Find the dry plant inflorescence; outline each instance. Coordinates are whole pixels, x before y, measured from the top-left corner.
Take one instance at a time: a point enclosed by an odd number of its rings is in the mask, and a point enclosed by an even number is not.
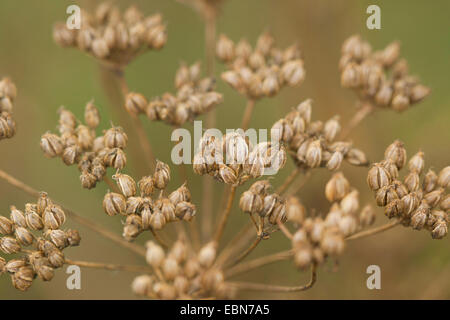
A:
[[[213,91],[215,80],[211,77],[201,78],[201,68],[200,63],[196,63],[190,66],[188,66],[183,63],[177,71],[175,78],[175,86],[177,90],[176,94],[165,93],[160,97],[156,97],[148,101],[142,94],[131,92],[127,95],[125,106],[128,112],[135,115],[144,114],[152,121],[159,120],[176,127],[192,121],[197,117],[208,112],[218,104],[224,100],[221,94]]]
[[[54,269],[61,268],[66,262],[63,250],[70,246],[78,246],[81,239],[77,230],[68,229],[66,230],[61,229],[66,219],[65,211],[58,205],[53,203],[46,193],[42,191],[37,203],[26,203],[24,212],[11,205],[10,217],[0,216],[0,251],[7,255],[18,254],[22,254],[21,257],[6,260],[0,257],[0,274],[5,273],[9,273],[14,287],[21,291],[26,291],[32,284],[33,280],[37,277],[44,281],[51,281],[54,275]]]
[[[338,115],[326,121],[312,121],[312,101],[306,99],[271,127],[271,141],[255,143],[246,134],[256,100],[277,95],[284,86],[297,87],[304,81],[305,71],[301,53],[296,44],[283,50],[276,47],[272,36],[266,32],[259,37],[254,48],[245,39],[235,43],[223,34],[216,42],[216,17],[223,1],[203,0],[185,0],[205,18],[206,77],[201,76],[200,63],[181,65],[175,76],[176,94],[167,93],[149,100],[142,94],[130,91],[124,76],[125,66],[147,49],[160,49],[168,39],[160,14],[146,17],[134,6],[122,13],[109,3],[101,4],[92,15],[83,11],[81,30],[71,30],[64,24],[55,24],[54,39],[62,47],[76,47],[96,58],[100,65],[110,68],[109,76],[116,81],[122,92],[121,104],[134,122],[140,145],[129,145],[147,154],[146,163],[153,173],[142,177],[138,182],[125,173],[127,161],[125,150],[129,139],[121,127],[113,126],[98,136],[99,112],[91,101],[85,107],[85,124],[80,123],[69,109],[59,108],[59,134],[45,133],[40,140],[41,147],[46,157],[60,157],[66,165],[78,165],[82,187],[92,189],[100,180],[108,183],[110,189],[103,199],[103,209],[107,215],[123,217],[124,223],[122,238],[94,221],[49,200],[46,194],[37,191],[0,169],[0,178],[38,199],[37,204],[27,204],[24,213],[11,206],[11,218],[0,217],[0,250],[6,254],[23,253],[24,257],[7,261],[0,257],[0,273],[11,273],[15,288],[26,291],[36,276],[50,281],[54,269],[66,264],[110,270],[119,270],[140,273],[131,284],[136,295],[158,299],[227,299],[236,297],[241,289],[268,292],[296,292],[310,289],[317,280],[318,267],[328,259],[339,260],[347,241],[374,235],[400,225],[429,230],[434,239],[441,239],[448,234],[450,199],[447,191],[450,184],[450,170],[448,166],[437,173],[430,169],[420,182],[424,169],[424,155],[421,151],[408,160],[408,173],[402,181],[399,170],[406,165],[406,152],[402,142],[396,141],[386,149],[384,161],[371,164],[363,151],[355,147],[347,138],[352,129],[377,107],[388,107],[401,112],[425,98],[431,91],[408,74],[405,60],[399,60],[399,43],[390,44],[382,51],[372,52],[370,45],[355,35],[344,42],[340,64],[342,86],[357,91],[360,108],[346,126],[341,127]],[[216,105],[223,101],[223,95],[213,90],[215,55],[228,66],[221,78],[247,99],[247,104],[239,129],[219,137],[205,132],[194,155],[192,170],[203,177],[202,205],[195,205],[186,181],[171,193],[167,192],[171,174],[170,166],[154,158],[150,142],[138,116],[144,114],[151,120],[161,120],[175,129],[206,113],[208,128],[212,129]],[[145,258],[147,266],[116,265],[96,262],[74,261],[65,258],[61,251],[67,246],[78,245],[80,238],[77,231],[60,229],[65,219],[64,211],[72,219],[115,243]],[[311,280],[304,285],[288,286],[232,280],[237,276],[275,262],[290,259],[299,270],[311,268]],[[343,161],[355,166],[369,166],[367,182],[378,206],[384,207],[386,216],[395,220],[377,227],[367,228],[374,223],[376,212],[370,204],[360,207],[360,190],[353,188],[340,170]],[[321,213],[321,207],[307,209],[300,200],[299,191],[318,167],[335,171],[325,186],[325,198],[331,203],[327,213]],[[0,82],[0,138],[12,137],[16,127],[10,115],[17,88],[6,78]],[[239,209],[251,218],[227,243],[221,242],[239,188],[247,182],[263,177],[270,169],[274,179],[257,180],[239,195]],[[279,231],[291,241],[290,249],[244,262],[259,244],[270,239],[272,234]],[[226,185],[223,197],[224,208],[213,213],[213,180]],[[294,168],[276,190],[271,185],[288,160],[287,153],[292,157]],[[145,230],[149,230],[153,238],[144,247],[133,241]],[[185,180],[184,165],[179,165],[181,178]],[[172,221],[177,235],[173,241],[171,232]],[[218,221],[213,232],[213,217]],[[115,170],[110,176],[108,168]]]
[[[15,134],[16,130],[16,125],[14,120],[12,117],[14,100],[16,99],[17,91],[15,84],[8,78],[3,78],[0,82],[0,140],[8,138],[12,138]]]

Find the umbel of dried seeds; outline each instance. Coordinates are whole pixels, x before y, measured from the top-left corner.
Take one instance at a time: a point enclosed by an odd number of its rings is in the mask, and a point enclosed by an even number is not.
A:
[[[399,59],[400,51],[400,46],[398,42],[391,43],[382,50],[373,52],[369,43],[361,39],[357,34],[347,39],[342,46],[342,55],[339,65],[341,72],[341,83],[343,87],[354,89],[360,100],[374,106],[392,109],[399,112],[407,110],[412,105],[424,99],[430,93],[430,89],[419,82],[418,79],[408,74],[408,65],[405,59]]]
[[[272,127],[271,132],[271,136],[282,141],[288,146],[290,154],[299,168],[308,169],[319,167],[325,167],[331,170],[338,170],[344,160],[352,165],[359,166],[364,166],[368,164],[368,160],[362,151],[353,147],[351,142],[339,141],[338,138],[341,128],[337,115],[324,123],[321,121],[311,121],[312,108],[310,99],[308,99],[298,105],[294,110],[287,114],[285,118],[278,120]]]
[[[351,187],[348,181],[341,172],[334,174],[327,184],[325,190],[326,197],[332,204],[328,213],[323,217],[309,217],[305,218],[305,210],[298,199],[292,197],[287,200],[286,209],[287,217],[288,221],[293,223],[299,227],[293,235],[292,240],[292,245],[294,252],[294,261],[296,266],[301,269],[305,269],[313,264],[318,265],[323,264],[327,257],[332,257],[335,259],[343,252],[345,245],[345,238],[359,231],[363,228],[372,224],[375,219],[375,213],[373,209],[370,205],[365,206],[360,212],[359,197],[359,192]]]
[[[426,229],[430,232],[433,239],[441,239],[448,234],[448,227],[450,220],[450,196],[446,191],[450,186],[450,166],[445,167],[438,174],[431,169],[424,175],[425,162],[423,152],[418,152],[407,162],[406,150],[402,142],[397,140],[390,145],[385,152],[385,159],[379,163],[375,163],[368,172],[367,183],[374,194],[377,205],[385,208],[385,214],[389,219],[398,218],[404,226],[411,227],[416,230]],[[409,173],[401,180],[399,172],[407,164]],[[421,176],[423,176],[421,184]]]
[[[223,101],[223,96],[219,93],[213,91],[215,82],[213,78],[201,78],[201,72],[200,63],[196,63],[190,66],[182,64],[177,71],[175,78],[175,86],[177,90],[176,94],[166,93],[159,97],[153,98],[150,102],[141,94],[132,92],[128,94],[126,98],[125,107],[129,113],[134,115],[145,114],[152,121],[163,121],[168,124],[174,126],[180,126],[187,122],[191,122],[197,117],[210,111],[217,105]]]
[[[129,63],[136,57],[149,49],[158,50],[162,48],[167,41],[166,27],[163,23],[161,14],[156,14],[145,17],[141,11],[134,6],[129,7],[122,15],[119,8],[108,2],[102,2],[92,14],[85,11],[81,12],[81,29],[69,29],[65,23],[58,23],[54,26],[53,37],[56,43],[63,47],[74,47],[93,56],[114,67],[121,67]]]
[[[159,299],[200,299],[209,297],[213,297],[219,299],[230,299],[234,297],[236,293],[235,288],[227,284],[222,271],[213,265],[216,260],[217,250],[216,244],[212,242],[206,244],[197,252],[193,251],[192,247],[186,244],[184,238],[180,237],[172,246],[168,252],[165,252],[163,248],[151,241],[147,242],[146,262],[155,270],[159,270],[158,276],[152,275],[141,275],[135,278],[132,284],[132,290],[136,295]]]
[[[234,89],[250,99],[255,100],[276,95],[284,86],[296,87],[303,83],[305,76],[305,72],[303,60],[300,51],[295,44],[283,50],[275,47],[275,40],[270,33],[264,32],[258,39],[254,49],[247,40],[242,39],[236,44],[225,35],[221,35],[217,43],[216,50],[217,57],[228,66],[229,70],[222,73],[222,79]]]
[[[65,221],[65,214],[62,208],[51,201],[45,192],[42,192],[40,197],[36,203],[29,203],[25,205],[25,211],[22,211],[11,205],[11,210],[10,217],[0,216],[0,251],[5,254],[22,254],[22,256],[14,259],[6,260],[0,257],[0,275],[4,273],[9,273],[14,287],[21,291],[26,291],[37,277],[44,281],[50,281],[54,275],[54,270],[63,266],[65,262],[63,250],[70,246],[78,246],[81,239],[78,231],[69,229],[65,230],[61,229]]]
[[[137,184],[133,178],[126,174],[118,173],[113,176],[121,193],[108,192],[105,196],[103,202],[104,212],[110,216],[119,215],[126,216],[123,232],[123,236],[126,240],[133,241],[143,230],[160,230],[168,223],[182,220],[191,221],[196,213],[196,209],[195,205],[191,203],[191,194],[185,183],[166,197],[164,193],[170,180],[170,169],[168,165],[158,160],[154,174],[142,178]],[[159,194],[154,198],[154,193],[159,190]],[[140,194],[136,193],[139,189]]]
[[[89,189],[94,188],[97,182],[102,181],[106,173],[107,168],[110,167],[119,170],[125,167],[127,160],[124,150],[127,145],[128,137],[121,127],[117,127],[113,126],[107,130],[100,136],[96,136],[96,129],[100,122],[100,118],[98,110],[92,102],[88,102],[85,108],[85,121],[86,125],[79,124],[73,113],[61,107],[59,110],[59,123],[58,127],[59,135],[47,132],[41,138],[40,144],[45,156],[51,158],[56,157],[60,157],[66,165],[77,165],[81,173],[80,178],[82,187]]]
[[[261,142],[253,147],[246,137],[243,130],[239,129],[234,132],[225,134],[223,137],[219,138],[206,132],[200,140],[198,152],[194,155],[193,166],[194,172],[200,175],[209,174],[219,181],[231,185],[236,186],[242,184],[251,178],[257,178],[263,175],[265,171],[271,169],[276,173],[286,164],[286,153],[284,147],[279,143]]]
[[[15,84],[8,78],[3,78],[0,82],[0,140],[4,139],[11,138],[15,135],[16,129],[16,123],[12,117],[14,100],[16,99],[17,94],[17,90]]]

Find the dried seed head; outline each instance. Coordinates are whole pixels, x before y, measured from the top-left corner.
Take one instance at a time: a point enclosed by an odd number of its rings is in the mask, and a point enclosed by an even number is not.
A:
[[[66,232],[66,237],[69,245],[72,246],[77,246],[80,244],[81,240],[81,238],[78,231],[76,230],[68,229]]]
[[[16,227],[21,227],[26,228],[27,226],[25,217],[22,211],[17,209],[15,206],[11,206],[10,209],[10,218]]]
[[[391,178],[389,172],[379,164],[376,164],[369,170],[367,178],[367,182],[371,190],[375,191],[385,186],[389,186]]]
[[[60,250],[56,249],[51,251],[46,255],[51,266],[55,268],[59,268],[63,266],[65,262],[65,258],[63,253]]]
[[[401,199],[403,203],[404,210],[404,214],[409,217],[412,213],[413,214],[420,204],[420,200],[416,193],[412,192],[402,197]]]
[[[158,209],[156,210],[154,210],[153,214],[151,214],[149,223],[150,223],[151,228],[152,228],[155,230],[161,230],[165,225],[168,221],[167,222],[166,218],[162,212]]]
[[[105,196],[103,202],[103,208],[106,214],[110,215],[108,216],[113,216],[117,214],[124,214],[126,211],[126,200],[124,196],[120,194],[108,192]]]
[[[346,153],[346,158],[349,163],[356,166],[364,166],[368,164],[368,161],[364,153],[360,150],[356,148],[351,148],[347,154]]]
[[[119,189],[125,197],[130,197],[135,195],[136,193],[136,184],[133,178],[128,175],[119,173],[115,175],[114,174],[113,179],[117,181],[116,182]]]
[[[311,248],[307,247],[306,247],[296,251],[294,255],[294,262],[297,267],[298,268],[302,270],[303,270],[309,267],[313,259],[312,252]]]
[[[15,236],[19,244],[26,247],[26,246],[30,246],[33,242],[34,241],[34,237],[31,232],[26,229],[27,228],[20,227],[16,227],[15,230]]]
[[[173,258],[169,257],[167,257],[164,261],[162,265],[162,269],[165,279],[169,280],[174,280],[180,273],[180,268],[177,261]]]
[[[192,220],[196,213],[196,208],[194,204],[184,201],[182,201],[176,205],[175,212],[176,217],[181,220],[190,221]]]
[[[418,190],[420,186],[420,178],[418,174],[418,173],[414,172],[411,172],[406,176],[404,181],[405,185],[411,193]]]
[[[404,207],[402,200],[398,199],[396,199],[386,205],[384,213],[389,218],[397,217],[401,215],[403,213]]]
[[[206,268],[210,268],[215,260],[217,252],[217,244],[214,242],[209,242],[201,248],[198,254],[198,261],[200,265]]]
[[[219,167],[219,176],[222,181],[227,184],[234,185],[238,182],[238,178],[234,170],[226,165],[224,164],[220,164]]]
[[[155,187],[159,189],[165,189],[167,185],[170,180],[170,167],[166,164],[162,162],[157,160],[155,172],[153,176]]]
[[[161,247],[154,242],[149,240],[146,244],[147,251],[146,252],[146,260],[148,264],[156,268],[160,267],[162,264],[165,258],[165,253],[162,247]]]
[[[5,268],[6,264],[6,260],[4,258],[0,257],[0,275],[3,274],[6,270]]]
[[[72,165],[78,162],[79,159],[81,154],[81,148],[77,145],[73,145],[65,148],[63,152],[62,157],[63,162],[67,165]]]
[[[14,230],[14,226],[12,221],[7,218],[3,216],[0,216],[0,234],[4,235],[8,235],[12,234]]]
[[[339,121],[338,122],[339,117],[333,117],[333,118],[327,121],[324,126],[324,135],[327,141],[331,142],[335,140],[335,138],[339,135],[341,128]]]
[[[343,174],[339,172],[335,174],[331,178],[326,185],[325,190],[325,194],[328,201],[333,202],[342,200],[349,192],[350,190],[350,184]]]
[[[424,195],[424,200],[432,207],[436,207],[439,203],[444,193],[444,189],[440,188]]]
[[[309,144],[308,148],[307,148],[305,160],[309,167],[314,168],[319,166],[322,160],[322,149],[320,140],[315,140]]]
[[[28,266],[24,266],[19,269],[15,274],[11,276],[13,286],[17,289],[21,291],[26,291],[32,284],[33,279],[35,274],[32,268]]]
[[[41,138],[40,144],[41,148],[44,153],[44,155],[50,158],[58,156],[62,154],[64,146],[60,138],[54,134],[49,133],[45,133]]]
[[[46,235],[58,249],[63,249],[68,246],[68,241],[66,233],[64,231],[57,229],[59,230],[48,230],[46,233]]]
[[[5,237],[0,238],[0,249],[3,253],[7,254],[11,254],[19,252],[21,249],[21,247],[17,240],[11,237],[7,236]]]
[[[331,156],[326,165],[327,169],[331,171],[337,170],[340,167],[344,157],[342,153],[338,151],[335,151]]]
[[[425,163],[424,160],[424,154],[423,152],[419,152],[412,157],[411,157],[408,163],[408,169],[411,171],[417,172],[420,175],[424,168]]]
[[[259,195],[255,194],[251,191],[245,191],[241,196],[239,204],[241,210],[246,213],[253,214],[259,213],[262,210],[263,206],[263,201],[261,197]]]
[[[397,167],[399,170],[405,165],[407,157],[406,154],[406,148],[405,150],[404,145],[401,141],[397,140],[392,143],[392,144],[388,146],[385,152],[385,159],[387,160],[389,159],[394,162]]]
[[[62,210],[60,206],[54,204],[50,204],[45,210],[43,216],[43,222],[45,227],[52,230],[59,229],[59,228],[65,221],[65,214],[63,210]]]
[[[438,182],[437,180],[438,185],[442,187],[443,188],[449,188],[450,186],[450,166],[447,166],[441,170],[438,176]]]
[[[450,194],[446,194],[448,195],[445,195],[441,201],[440,206],[441,209],[445,211],[449,211],[450,209]]]
[[[112,127],[105,132],[104,137],[104,145],[108,148],[118,148],[125,149],[127,145],[128,137],[121,127]]]
[[[423,191],[426,193],[430,192],[435,189],[435,188],[437,185],[438,176],[437,175],[434,171],[430,169],[425,176],[423,182]]]
[[[235,54],[235,50],[233,41],[231,40],[226,36],[222,34],[219,37],[216,48],[216,53],[219,59],[223,60],[225,62],[229,62],[234,59]]]
[[[142,95],[143,94],[130,92],[127,96],[126,99],[125,103],[125,107],[128,112],[133,115],[138,115],[141,113],[145,113],[145,110],[148,104],[148,103],[147,99]]]
[[[126,154],[125,153],[122,149],[118,148],[114,148],[109,151],[104,157],[104,164],[109,167],[112,167],[119,170],[124,168],[127,162]],[[99,166],[95,166],[100,170],[97,173],[96,177],[98,177],[102,178],[106,171],[103,165],[97,165]]]
[[[352,215],[356,213],[359,208],[359,192],[356,190],[354,190],[349,193],[341,200],[340,205],[342,211],[347,214]]]
[[[433,239],[441,239],[445,237],[448,233],[448,227],[446,223],[442,221],[438,221],[440,222],[436,223],[431,233]]]
[[[296,86],[300,86],[303,82],[305,78],[305,71],[303,61],[299,59],[294,60],[286,62],[282,67],[281,72],[283,78],[287,83],[288,85],[293,87]]]
[[[97,182],[97,177],[94,175],[86,171],[85,171],[80,175],[80,179],[82,187],[87,189],[91,189],[95,187]]]
[[[359,220],[361,225],[364,226],[368,226],[373,224],[375,220],[376,216],[376,214],[372,206],[370,205],[366,205],[362,210],[359,216]]]
[[[148,296],[151,291],[153,283],[153,279],[151,276],[147,275],[140,275],[134,279],[131,286],[132,288],[133,293],[139,296]]]
[[[123,236],[127,241],[131,241],[133,240],[142,232],[143,228],[143,220],[140,216],[135,214],[132,214],[127,216],[123,230]]]

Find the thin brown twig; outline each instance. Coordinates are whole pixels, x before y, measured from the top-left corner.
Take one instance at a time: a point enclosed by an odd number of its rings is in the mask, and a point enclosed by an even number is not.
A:
[[[105,263],[101,263],[84,261],[78,261],[67,259],[65,259],[65,263],[69,265],[74,265],[87,268],[99,269],[115,271],[124,271],[142,273],[151,273],[152,269],[148,267],[144,266],[128,265],[121,265]]]
[[[227,203],[226,207],[222,215],[216,232],[214,238],[215,243],[219,243],[222,236],[229,216],[235,195],[236,190],[237,186],[232,186],[230,192]]]
[[[395,226],[400,225],[401,221],[400,220],[396,220],[396,221],[391,222],[378,227],[373,228],[368,230],[362,231],[352,235],[346,238],[346,240],[353,240],[363,238],[372,235],[380,233],[395,227]]]
[[[236,248],[239,248],[241,243],[245,241],[246,242],[245,236],[247,235],[249,230],[252,230],[253,224],[251,223],[247,223],[234,237],[232,240],[227,243],[221,252],[216,260],[215,266],[220,266],[231,257],[236,250]]]
[[[291,233],[285,225],[280,221],[278,221],[278,226],[279,228],[284,234],[288,239],[292,239],[293,237],[292,233]]]
[[[68,216],[73,220],[86,227],[94,231],[104,237],[136,253],[141,256],[145,256],[145,248],[133,243],[128,242],[123,239],[119,236],[106,229],[102,226],[88,219],[83,217],[71,210],[65,207],[59,202],[55,201],[55,203],[59,204],[63,209]],[[0,178],[4,180],[10,184],[23,191],[31,196],[35,198],[39,198],[41,193],[31,187],[8,174],[4,171],[0,169]]]
[[[279,292],[295,292],[304,291],[311,288],[315,283],[317,279],[316,265],[314,263],[311,268],[311,278],[309,282],[305,285],[297,286],[289,286],[271,285],[258,283],[244,282],[228,282],[228,284],[242,290],[257,290]]]
[[[301,172],[300,168],[298,167],[296,167],[286,178],[282,184],[276,189],[275,193],[280,194],[278,195],[282,194],[293,181]]]
[[[244,131],[247,130],[250,122],[254,107],[255,107],[255,100],[251,99],[248,99],[246,107],[244,113],[242,121],[241,127]]]
[[[374,107],[372,104],[368,103],[363,103],[363,104],[359,110],[357,111],[344,129],[341,134],[341,139],[346,139],[355,127],[357,127],[362,120],[364,119],[374,111]]]
[[[260,234],[254,241],[244,252],[242,252],[230,266],[232,266],[236,265],[246,258],[254,249],[258,246],[262,239],[262,237]]]
[[[228,278],[244,273],[269,264],[290,258],[293,254],[293,250],[287,250],[259,258],[243,263],[237,265],[232,267],[225,271],[226,278]]]

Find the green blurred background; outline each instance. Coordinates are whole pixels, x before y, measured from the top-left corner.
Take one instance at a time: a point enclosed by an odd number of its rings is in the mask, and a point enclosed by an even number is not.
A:
[[[244,36],[253,43],[261,32],[269,29],[275,36],[281,48],[298,41],[304,53],[307,78],[301,88],[285,88],[276,98],[259,101],[251,123],[254,128],[268,128],[294,106],[306,98],[314,99],[313,118],[325,120],[338,113],[344,126],[355,111],[355,97],[353,92],[340,88],[338,66],[342,41],[356,32],[369,40],[374,48],[381,48],[393,40],[400,40],[402,47],[402,55],[409,61],[411,73],[419,75],[424,84],[432,87],[432,94],[426,101],[401,114],[388,111],[377,112],[355,130],[352,139],[374,162],[381,158],[385,147],[397,138],[405,142],[410,155],[421,149],[425,152],[427,164],[438,170],[449,163],[450,137],[450,95],[449,84],[450,64],[449,1],[375,1],[381,8],[382,29],[371,31],[365,27],[367,5],[374,3],[368,1],[226,0],[218,22],[218,33],[225,33],[235,41]],[[19,130],[13,139],[0,141],[0,167],[39,190],[44,190],[79,213],[96,221],[120,235],[122,227],[119,218],[110,218],[103,213],[101,202],[107,187],[103,184],[90,191],[81,188],[76,167],[65,167],[61,160],[43,158],[38,139],[45,132],[56,128],[58,107],[62,105],[73,111],[81,120],[85,103],[93,98],[102,113],[102,128],[108,128],[109,121],[126,126],[103,90],[99,68],[93,59],[73,49],[63,49],[54,44],[51,36],[53,22],[65,20],[67,5],[74,4],[90,9],[101,1],[45,1],[1,0],[0,5],[0,76],[10,76],[19,88],[14,114]],[[428,232],[417,232],[400,227],[377,236],[349,243],[336,269],[331,263],[320,268],[318,283],[310,290],[302,293],[270,295],[265,292],[242,292],[242,298],[281,298],[310,299],[450,298],[449,238],[433,242]],[[122,0],[117,2],[123,8],[135,3],[146,14],[161,12],[168,24],[169,42],[162,51],[145,54],[127,68],[126,77],[131,89],[151,97],[173,89],[173,76],[181,60],[190,63],[204,59],[204,29],[202,20],[193,10],[173,0]],[[60,269],[49,284],[36,280],[29,292],[21,293],[13,288],[7,275],[0,276],[0,299],[133,299],[130,284],[135,274],[82,269],[82,290],[67,290],[65,286],[66,274]],[[81,226],[69,221],[66,226],[79,228],[83,239],[80,247],[66,249],[65,254],[72,259],[127,264],[146,264],[142,259]],[[271,283],[292,285],[306,282],[309,274],[297,272],[291,262],[284,262],[247,274],[246,279]],[[245,103],[244,99],[219,80],[217,91],[224,93],[225,101],[217,110],[219,129],[238,127]],[[324,170],[319,170],[299,194],[306,206],[323,212],[328,207],[323,194],[324,184],[330,174]],[[159,159],[170,162],[170,128],[160,123],[150,123],[143,119]],[[21,208],[33,199],[0,180],[0,211],[6,216],[12,203]],[[362,203],[372,200],[365,183],[366,169],[345,166],[343,170],[353,185],[361,190]],[[263,242],[249,258],[289,248],[289,242],[276,234],[270,241]],[[382,290],[366,289],[366,267],[372,264],[380,265],[382,273]],[[227,238],[249,219],[235,206],[230,224],[226,230]],[[200,204],[201,192],[201,179],[189,172],[190,184],[195,203]],[[274,186],[280,184],[294,166],[289,160],[287,165],[273,181]],[[143,160],[129,153],[131,173],[138,172]],[[173,168],[172,190],[180,184],[177,171]],[[223,186],[216,184],[216,203],[220,203]],[[377,224],[386,223],[386,219],[378,209]],[[150,234],[146,233],[139,238],[143,244]],[[217,65],[216,76],[224,67]]]

